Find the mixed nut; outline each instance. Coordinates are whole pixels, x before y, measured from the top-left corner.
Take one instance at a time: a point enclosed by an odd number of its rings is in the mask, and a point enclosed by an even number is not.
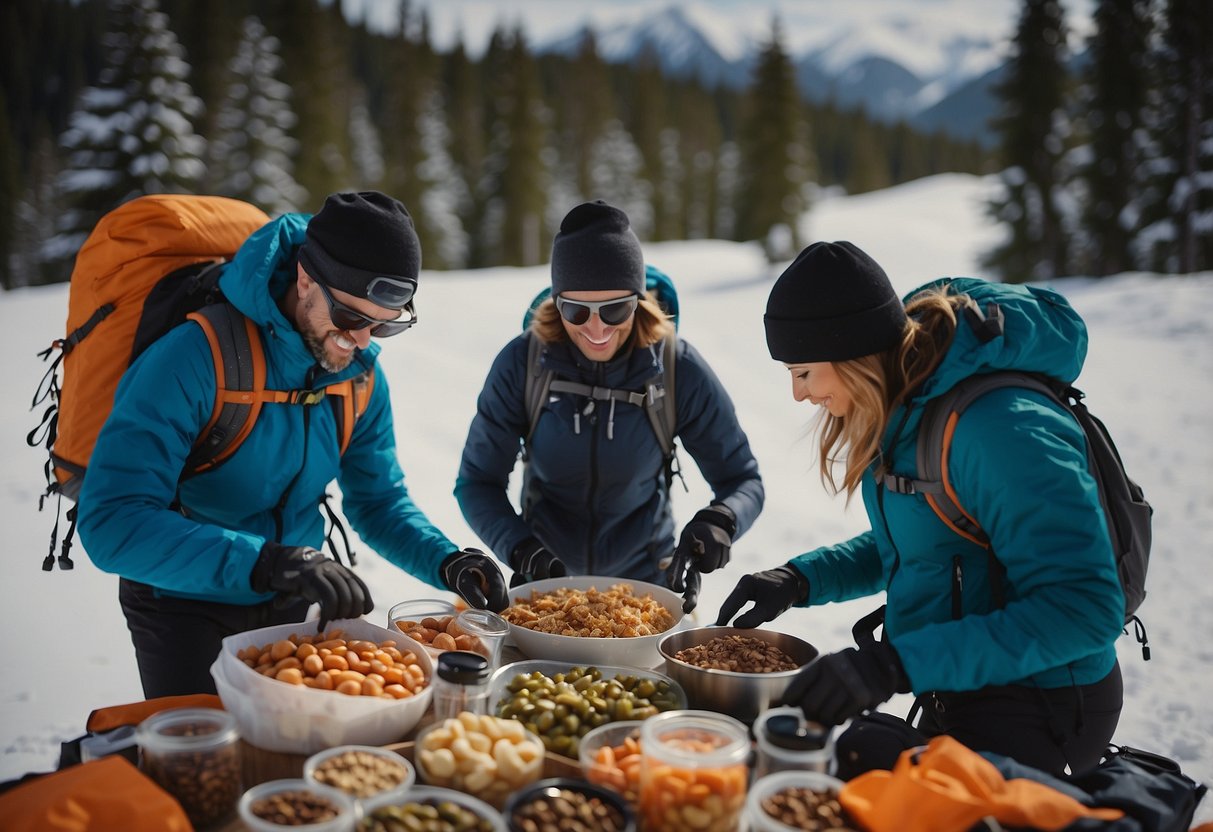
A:
[[[194,826],[207,826],[232,812],[241,794],[241,758],[239,745],[233,742],[206,749],[163,752],[144,750],[141,766],[144,773],[176,798]],[[215,732],[215,725],[208,723],[186,723],[164,727],[160,732],[165,736],[188,737],[202,737]]]
[[[255,816],[272,824],[287,826],[303,826],[321,823],[337,817],[339,813],[339,808],[326,798],[303,790],[291,790],[274,793],[252,803],[249,809]]]
[[[544,793],[514,809],[510,818],[511,828],[524,832],[623,832],[626,828],[626,818],[618,808],[595,795],[588,795],[580,790],[561,788],[553,796]]]
[[[383,754],[351,749],[329,757],[316,766],[311,775],[317,782],[337,788],[355,797],[364,798],[395,788],[405,781],[409,773],[406,762],[401,757],[398,762]]]
[[[800,665],[776,645],[758,638],[736,635],[729,635],[714,638],[702,644],[682,649],[675,654],[675,658],[697,667],[745,673],[770,673],[797,669]]]
[[[818,832],[825,830],[837,830],[841,832],[856,832],[855,827],[851,826],[836,796],[802,787],[790,787],[763,799],[761,806],[766,814],[784,824],[797,829]]]

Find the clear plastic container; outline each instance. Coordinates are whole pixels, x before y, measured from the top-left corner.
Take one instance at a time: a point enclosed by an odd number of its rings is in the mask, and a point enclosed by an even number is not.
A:
[[[422,626],[426,618],[435,620],[447,618],[453,619],[459,613],[454,604],[443,599],[418,599],[397,603],[388,610],[388,629],[403,633],[421,644],[429,655],[435,658],[447,649],[454,649],[455,645],[444,647],[433,644],[434,634],[420,632],[421,629],[433,630]]]
[[[393,812],[392,807],[404,808],[410,803],[436,807],[442,804],[453,804],[476,815],[482,823],[486,822],[493,832],[507,832],[507,827],[498,811],[478,798],[452,789],[433,786],[414,786],[404,798],[399,798],[389,795],[379,795],[363,802],[359,832],[383,832],[389,828],[376,817],[377,813],[388,815]]]
[[[447,719],[433,723],[418,734],[414,745],[414,759],[420,780],[424,783],[476,795],[480,799],[498,809],[503,806],[511,793],[542,778],[545,755],[542,741],[515,721],[464,712],[458,719]]]
[[[639,807],[641,749],[640,729],[643,721],[624,721],[605,724],[591,730],[581,740],[579,746],[579,761],[583,775],[587,781],[611,790],[622,796],[636,812]],[[607,747],[613,749],[608,755],[602,755],[601,750]]]
[[[551,801],[559,798],[561,792],[572,792],[588,800],[597,801],[615,816],[597,817],[596,832],[636,832],[636,821],[633,808],[617,794],[607,789],[579,780],[568,778],[553,778],[540,781],[524,789],[514,793],[507,803],[502,813],[510,832],[525,832],[536,829],[547,832],[565,828],[558,817],[555,823],[544,825],[537,824],[536,819],[518,817],[519,813],[527,813],[527,806],[538,800],[544,800],[551,805]],[[600,805],[597,811],[604,811]]]
[[[141,749],[141,770],[178,800],[194,827],[214,825],[233,813],[241,796],[241,752],[235,718],[225,711],[207,708],[178,708],[160,712],[144,720],[136,730],[136,740]]]
[[[753,729],[757,750],[753,776],[756,779],[778,771],[797,770],[831,773],[834,768],[834,743],[833,732],[830,728],[806,721],[799,707],[779,707],[762,712],[754,722]]]
[[[489,687],[490,667],[488,660],[479,653],[464,651],[448,651],[438,656],[433,682],[433,710],[435,721],[456,717],[464,711],[478,714],[487,714],[490,691]]]
[[[732,717],[708,711],[673,711],[650,717],[641,726],[642,755],[640,805],[642,829],[676,832],[737,828],[745,806],[748,778],[747,764],[751,749],[749,732],[745,725]]]
[[[359,803],[381,794],[403,798],[416,781],[416,772],[409,760],[394,752],[377,746],[357,745],[343,745],[314,754],[306,760],[303,770],[303,779],[343,790]]]
[[[771,774],[757,780],[750,790],[745,809],[745,818],[749,832],[796,832],[800,830],[827,830],[833,828],[825,818],[819,823],[814,823],[813,808],[808,808],[807,820],[796,825],[791,825],[769,814],[763,807],[763,803],[781,792],[791,789],[807,789],[826,799],[835,799],[844,784],[841,780],[820,772],[788,770]],[[837,818],[837,813],[832,806],[829,813]]]
[[[239,815],[246,827],[253,832],[281,832],[285,829],[303,826],[309,832],[353,832],[358,819],[358,812],[354,799],[341,790],[302,779],[283,779],[263,783],[248,790],[241,798],[239,804]],[[334,814],[322,821],[309,823],[276,823],[267,810],[280,801],[289,805],[296,816],[320,809]]]
[[[473,639],[469,649],[482,655],[488,660],[490,672],[494,671],[501,666],[501,653],[505,640],[509,633],[509,624],[500,616],[488,610],[467,609],[457,614],[456,620],[458,629]]]

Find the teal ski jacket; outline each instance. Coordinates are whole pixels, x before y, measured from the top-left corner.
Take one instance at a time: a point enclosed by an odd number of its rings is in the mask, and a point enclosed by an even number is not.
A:
[[[884,635],[899,654],[914,691],[972,691],[988,685],[1024,684],[1050,688],[1095,683],[1112,670],[1116,657],[1114,644],[1123,626],[1124,601],[1096,481],[1089,473],[1085,437],[1075,419],[1044,395],[1023,389],[1001,388],[975,400],[956,425],[948,468],[960,504],[981,523],[1004,570],[1005,608],[995,607],[985,550],[948,529],[920,494],[902,495],[878,488],[874,464],[862,478],[862,496],[872,529],[848,541],[810,551],[791,560],[810,582],[806,606],[888,592]],[[893,473],[915,477],[917,432],[925,404],[969,375],[1010,369],[1046,374],[1070,383],[1078,377],[1087,351],[1087,331],[1080,317],[1062,296],[1046,288],[989,283],[975,278],[951,279],[951,293],[968,295],[983,308],[997,302],[1005,315],[1005,334],[983,344],[962,314],[954,341],[940,364],[909,402],[892,412],[882,445]],[[953,619],[953,592],[960,596],[961,615]]]
[[[210,348],[201,327],[191,321],[178,326],[150,346],[124,374],[90,460],[79,501],[79,532],[90,559],[101,569],[150,586],[165,595],[243,605],[257,604],[274,596],[253,592],[248,579],[264,542],[276,536],[273,510],[285,492],[281,544],[321,548],[324,540],[324,519],[318,503],[335,477],[342,493],[342,510],[361,539],[376,552],[427,583],[444,588],[437,571],[443,558],[460,549],[432,524],[410,498],[397,458],[388,382],[376,359],[380,347],[374,342],[338,375],[324,372],[276,302],[295,278],[296,251],[304,240],[309,215],[286,214],[250,235],[219,279],[226,298],[259,326],[266,353],[268,389],[292,390],[323,387],[375,367],[375,382],[369,406],[357,423],[346,453],[339,456],[335,414],[327,401],[314,406],[265,404],[252,432],[233,456],[216,469],[180,480],[189,451],[212,414],[217,384]]]

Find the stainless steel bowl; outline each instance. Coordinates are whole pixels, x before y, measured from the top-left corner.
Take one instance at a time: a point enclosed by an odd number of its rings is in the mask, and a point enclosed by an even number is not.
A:
[[[776,703],[798,670],[781,671],[770,673],[748,673],[702,668],[676,659],[675,654],[684,649],[709,642],[714,638],[737,635],[764,640],[775,645],[802,667],[817,657],[819,651],[811,644],[794,636],[770,630],[727,627],[704,627],[672,632],[659,641],[658,650],[665,661],[663,671],[683,688],[691,708],[709,710],[727,714],[749,724],[762,712]]]

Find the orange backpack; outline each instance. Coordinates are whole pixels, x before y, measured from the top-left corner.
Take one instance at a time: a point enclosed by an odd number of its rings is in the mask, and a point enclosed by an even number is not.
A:
[[[225,301],[218,286],[220,266],[232,257],[248,236],[271,220],[263,211],[245,202],[217,196],[149,195],[132,200],[107,213],[94,228],[78,254],[71,277],[66,335],[39,354],[46,361],[57,348],[60,352],[40,382],[32,406],[51,400],[39,424],[26,438],[31,446],[45,445],[50,456],[45,466],[47,485],[38,507],[51,495],[77,500],[92,449],[112,406],[116,388],[125,370],[148,345],[188,318],[200,324],[210,344],[217,379],[217,395],[210,420],[196,441],[181,478],[213,469],[230,457],[250,433],[265,402],[314,405],[334,395],[341,453],[347,449],[356,421],[368,406],[374,382],[373,371],[319,390],[265,390],[266,362],[258,326]],[[58,560],[62,569],[74,567],[68,553],[75,530],[76,506],[68,511],[69,526]],[[53,569],[58,525],[57,518],[43,570]],[[62,386],[57,370],[63,364]]]

